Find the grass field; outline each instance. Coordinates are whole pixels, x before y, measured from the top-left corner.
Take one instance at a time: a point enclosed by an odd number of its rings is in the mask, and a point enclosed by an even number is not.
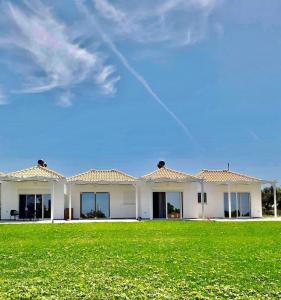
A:
[[[274,222],[141,222],[139,223],[95,223],[73,224],[0,225],[0,299],[211,299],[281,299],[281,223]]]

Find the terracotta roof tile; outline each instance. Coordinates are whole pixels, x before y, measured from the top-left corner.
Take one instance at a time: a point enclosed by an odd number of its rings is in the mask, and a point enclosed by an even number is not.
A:
[[[140,178],[148,181],[184,181],[193,180],[197,180],[199,179],[194,176],[190,175],[189,174],[177,171],[165,167],[158,169],[153,172],[143,176]]]
[[[127,174],[117,170],[98,170],[92,169],[88,171],[68,178],[68,181],[73,182],[81,182],[96,183],[100,183],[104,182],[109,183],[119,183],[134,182],[135,178]]]
[[[25,169],[12,172],[2,175],[3,179],[30,179],[34,178],[47,179],[62,179],[65,177],[64,176],[48,168],[39,166],[33,166],[33,167]]]
[[[196,176],[208,182],[251,182],[255,181],[258,182],[263,180],[257,178],[245,175],[227,170],[201,170],[203,171],[199,172]]]

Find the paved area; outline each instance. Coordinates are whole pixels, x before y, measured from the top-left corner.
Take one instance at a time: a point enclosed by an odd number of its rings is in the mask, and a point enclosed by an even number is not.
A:
[[[281,221],[281,217],[276,218],[272,217],[273,218],[269,217],[270,218],[254,218],[232,219],[223,218],[203,219],[186,219],[182,221],[194,221],[194,222],[198,221],[215,222],[264,222],[277,221]],[[77,223],[108,223],[119,222],[126,223],[138,222],[138,220],[132,219],[108,219],[104,220],[70,220],[72,221],[66,220],[55,220],[52,222],[58,224]],[[16,224],[49,224],[53,223],[49,220],[33,221],[21,221],[7,220],[1,221],[0,219],[0,225],[3,224],[11,224],[9,225]],[[158,220],[161,221],[169,221],[167,220]],[[148,220],[143,220],[146,221],[150,221]],[[153,221],[157,222],[156,220]]]
[[[66,220],[55,220],[52,222],[58,224],[77,223],[104,223],[123,222],[138,222],[137,220],[133,219],[107,219],[105,220],[70,220],[72,221]],[[50,224],[53,223],[49,220],[28,221],[23,221],[5,220],[1,221],[0,219],[0,225],[3,224],[46,224]]]

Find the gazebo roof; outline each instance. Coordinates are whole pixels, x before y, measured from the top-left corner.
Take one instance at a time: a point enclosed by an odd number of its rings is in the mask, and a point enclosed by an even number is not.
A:
[[[98,183],[111,184],[122,184],[131,183],[135,182],[135,178],[121,171],[112,169],[113,170],[102,170],[90,169],[90,170],[68,178],[67,180],[70,182],[74,182],[84,184],[82,183],[87,184],[87,183],[92,184]]]
[[[57,180],[63,179],[66,178],[62,175],[46,167],[43,167],[38,165],[32,167],[12,172],[1,175],[1,179],[5,181],[19,181],[36,180],[40,181]]]
[[[205,169],[201,171],[195,175],[207,182],[212,182],[223,183],[227,182],[236,183],[251,183],[255,182],[260,183],[258,182],[263,182],[264,180],[254,177],[242,174],[228,170],[209,170]]]
[[[161,168],[156,170],[148,174],[141,177],[140,179],[145,181],[164,182],[170,181],[177,182],[195,181],[199,181],[200,180],[196,177],[192,175],[182,172],[174,170],[164,167]]]

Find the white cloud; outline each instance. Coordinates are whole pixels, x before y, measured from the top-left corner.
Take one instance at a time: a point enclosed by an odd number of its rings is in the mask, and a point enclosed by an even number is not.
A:
[[[145,0],[140,1],[132,0],[129,2],[125,0],[118,0],[113,3],[106,0],[93,0],[95,9],[104,28],[113,39],[124,37],[136,42],[143,43],[164,43],[169,46],[186,46],[194,43],[200,40],[204,37],[208,30],[209,17],[222,0],[157,0],[153,1]]]
[[[105,65],[103,56],[96,50],[92,51],[82,47],[71,38],[71,32],[69,28],[55,18],[51,11],[40,2],[28,2],[25,6],[14,5],[10,3],[5,6],[5,10],[6,24],[8,33],[4,36],[0,36],[0,47],[6,49],[10,46],[10,51],[19,51],[26,66],[25,72],[21,73],[24,84],[18,92],[35,93],[39,93],[59,88],[70,89],[84,81],[93,81],[102,91],[106,90],[109,93],[115,93],[115,85],[119,77],[114,75],[114,68],[110,65]],[[108,70],[112,70],[110,74],[107,74]],[[33,66],[30,72],[30,63]]]
[[[0,105],[4,105],[7,104],[7,99],[0,85]]]
[[[114,76],[114,77],[111,75],[115,74],[115,67],[114,67],[111,65],[104,67],[102,71],[96,75],[95,80],[96,80],[98,84],[102,84],[102,89],[104,94],[109,95],[115,94],[116,90],[116,83],[120,80],[120,76]]]

